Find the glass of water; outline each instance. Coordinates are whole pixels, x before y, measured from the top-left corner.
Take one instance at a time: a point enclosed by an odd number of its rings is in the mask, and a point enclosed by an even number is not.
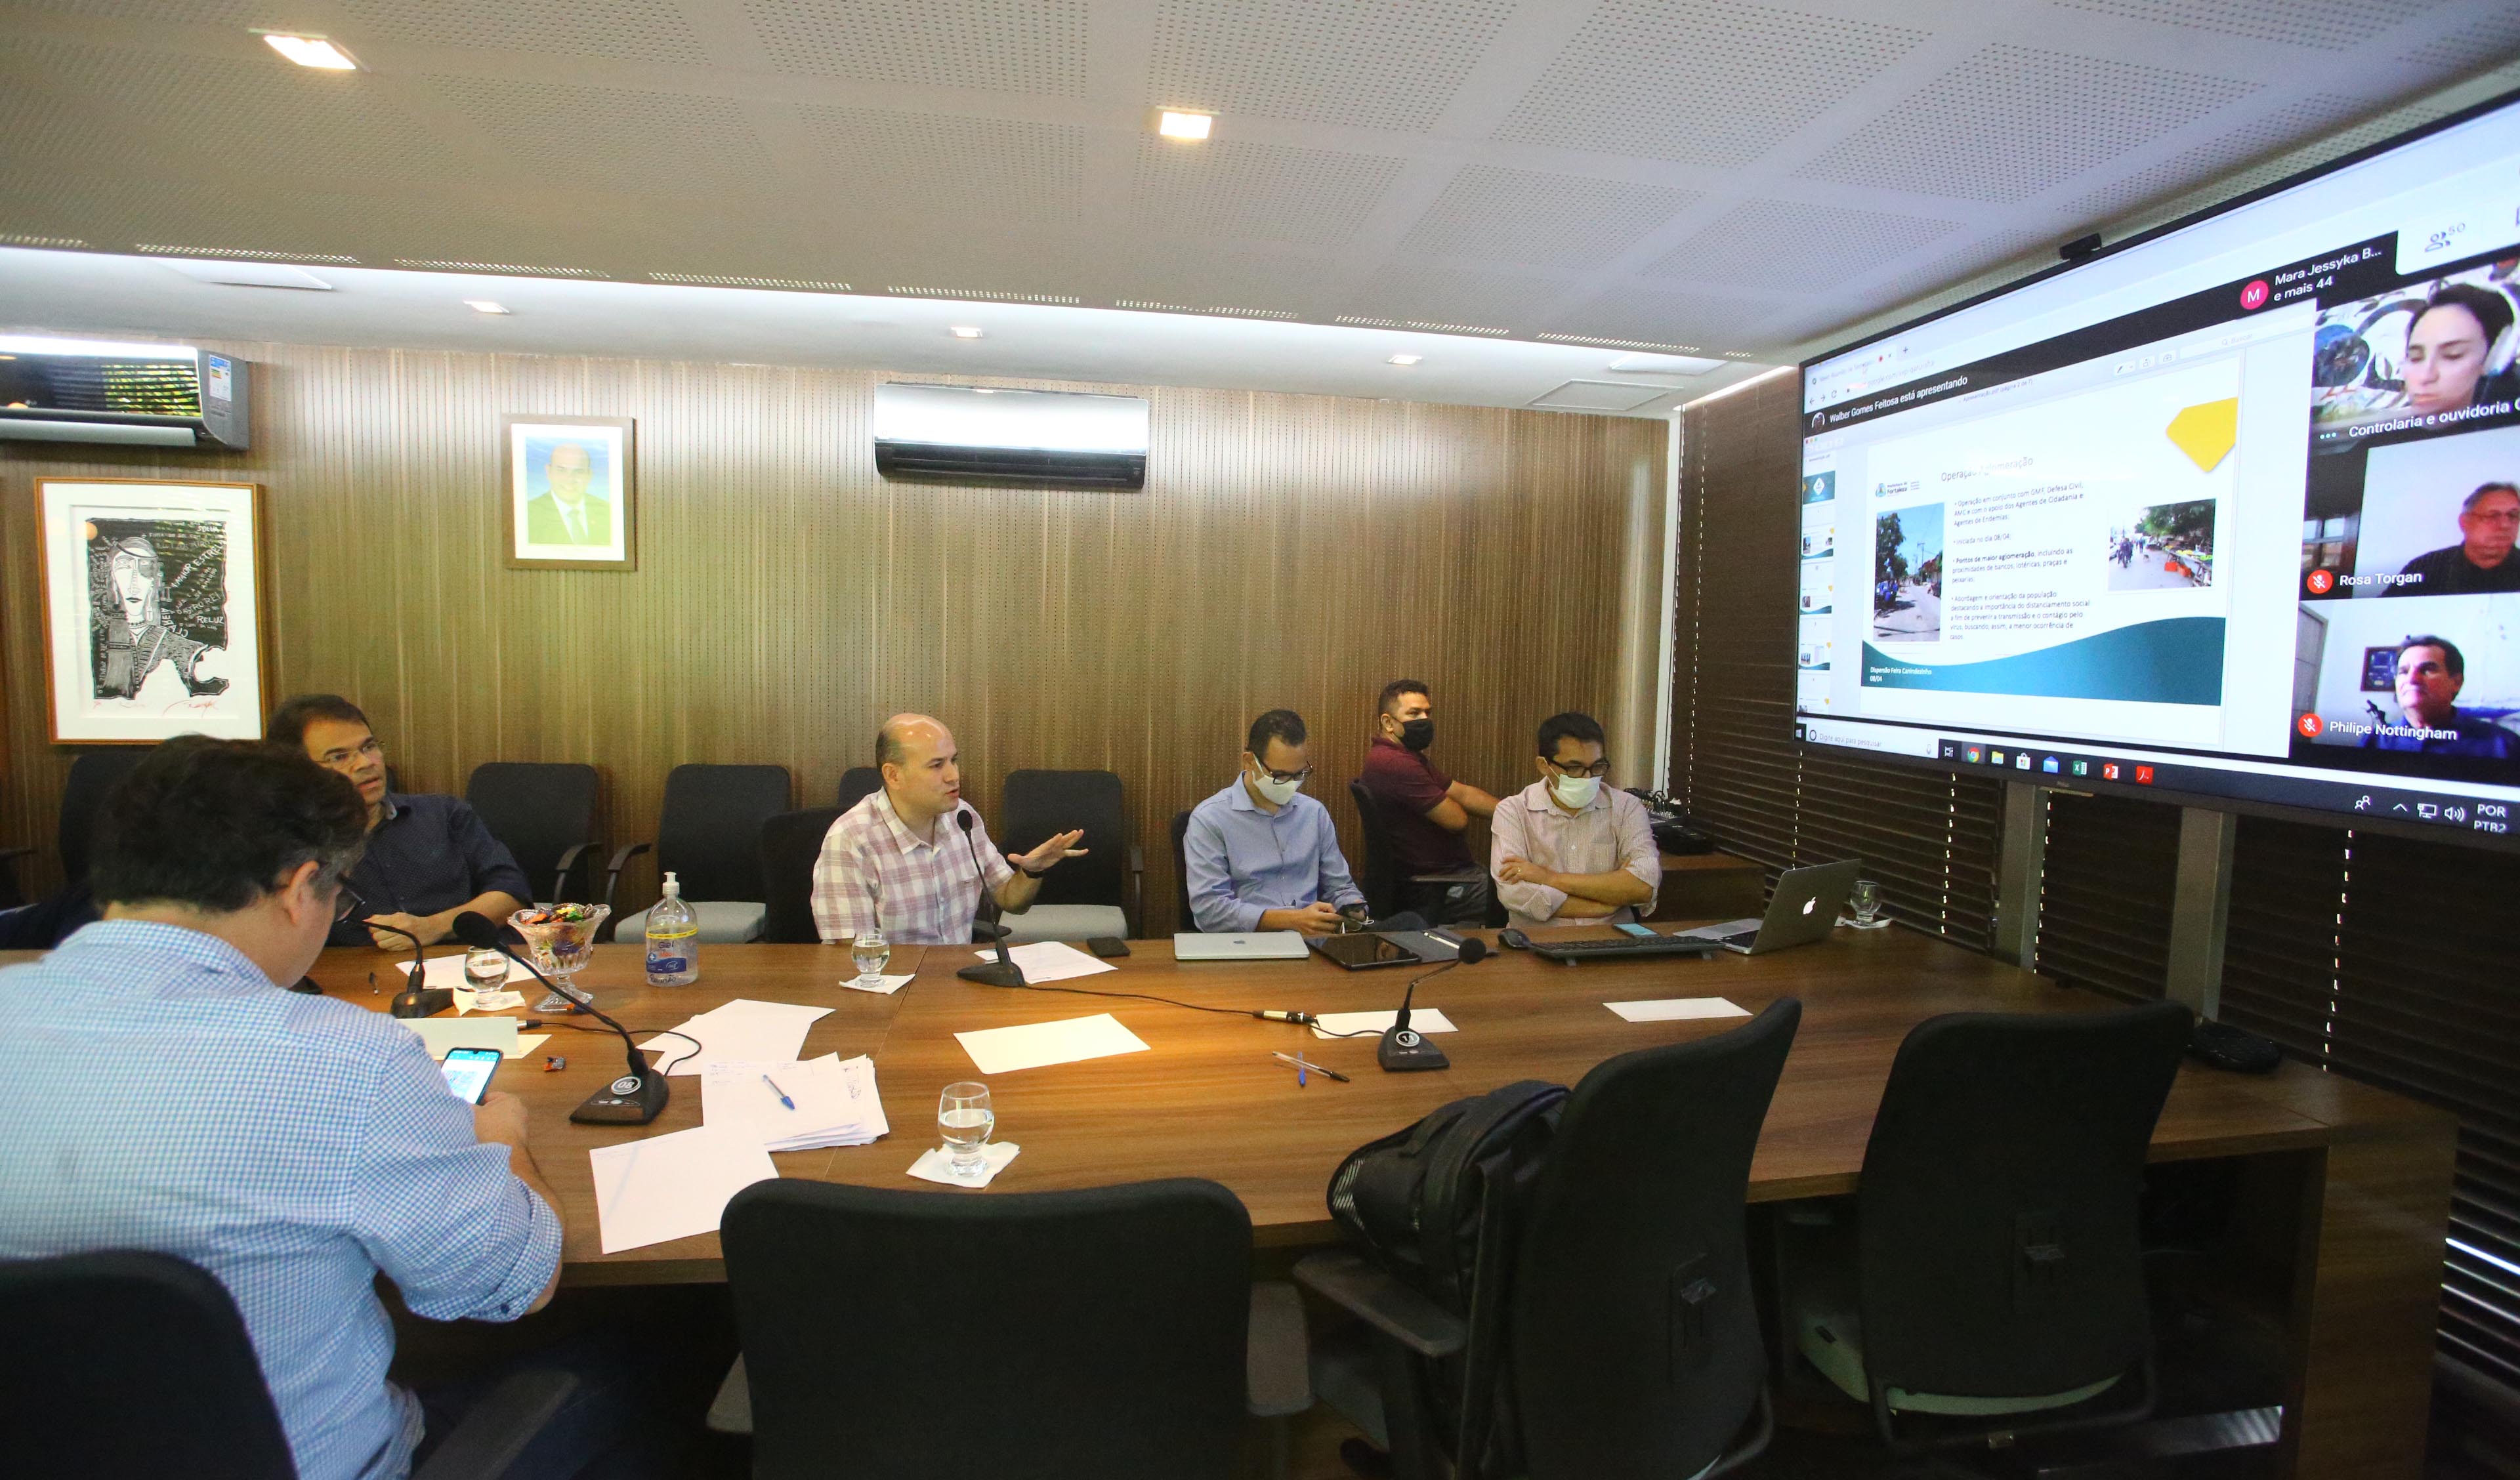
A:
[[[989,1088],[977,1082],[960,1082],[948,1085],[939,1096],[938,1126],[951,1160],[950,1171],[957,1178],[977,1180],[983,1168],[983,1148],[995,1127]]]
[[[1858,879],[1853,886],[1849,902],[1854,915],[1854,922],[1858,927],[1869,929],[1880,923],[1887,923],[1876,919],[1881,903],[1879,882],[1871,879]]]
[[[870,927],[855,935],[852,948],[853,962],[859,973],[854,984],[862,990],[881,991],[883,973],[890,952],[889,944],[878,927]]]
[[[465,957],[465,974],[468,986],[477,994],[503,990],[510,970],[508,958],[498,950],[482,948],[472,950]]]

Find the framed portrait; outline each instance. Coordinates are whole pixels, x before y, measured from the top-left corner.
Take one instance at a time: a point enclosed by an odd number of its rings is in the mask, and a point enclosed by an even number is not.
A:
[[[502,421],[510,567],[630,571],[636,568],[634,424],[631,419],[509,416]]]
[[[35,481],[51,740],[58,744],[149,744],[191,732],[228,739],[260,739],[267,707],[261,487],[248,483],[44,478]]]

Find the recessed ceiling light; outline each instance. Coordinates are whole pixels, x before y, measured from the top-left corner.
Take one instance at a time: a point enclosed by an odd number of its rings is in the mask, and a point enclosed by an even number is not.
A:
[[[512,313],[511,309],[496,301],[481,299],[465,300],[467,305],[478,312],[486,314],[505,315]]]
[[[1160,113],[1159,133],[1165,137],[1193,141],[1208,139],[1213,121],[1213,115],[1165,110]]]
[[[982,336],[983,332],[980,328],[973,326],[953,326],[949,332],[953,336],[966,339],[975,339]]]
[[[334,70],[358,70],[358,64],[336,43],[320,37],[265,33],[264,40],[288,60],[306,67]]]
[[[1423,355],[1408,353],[1390,355],[1388,362],[1393,365],[1407,367],[1416,365],[1421,362]]]

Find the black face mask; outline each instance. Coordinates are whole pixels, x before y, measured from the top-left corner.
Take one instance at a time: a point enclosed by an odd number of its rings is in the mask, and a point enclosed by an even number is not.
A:
[[[1434,724],[1430,717],[1403,721],[1401,727],[1400,743],[1413,752],[1421,752],[1429,746],[1434,737]]]

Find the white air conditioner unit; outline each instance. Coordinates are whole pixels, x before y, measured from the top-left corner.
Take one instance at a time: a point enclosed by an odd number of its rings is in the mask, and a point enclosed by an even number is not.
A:
[[[877,468],[883,477],[899,480],[1119,490],[1144,489],[1149,407],[1144,398],[1099,394],[892,382],[877,385],[873,424]]]
[[[0,335],[0,439],[239,450],[248,448],[248,365],[187,345],[115,342]]]

